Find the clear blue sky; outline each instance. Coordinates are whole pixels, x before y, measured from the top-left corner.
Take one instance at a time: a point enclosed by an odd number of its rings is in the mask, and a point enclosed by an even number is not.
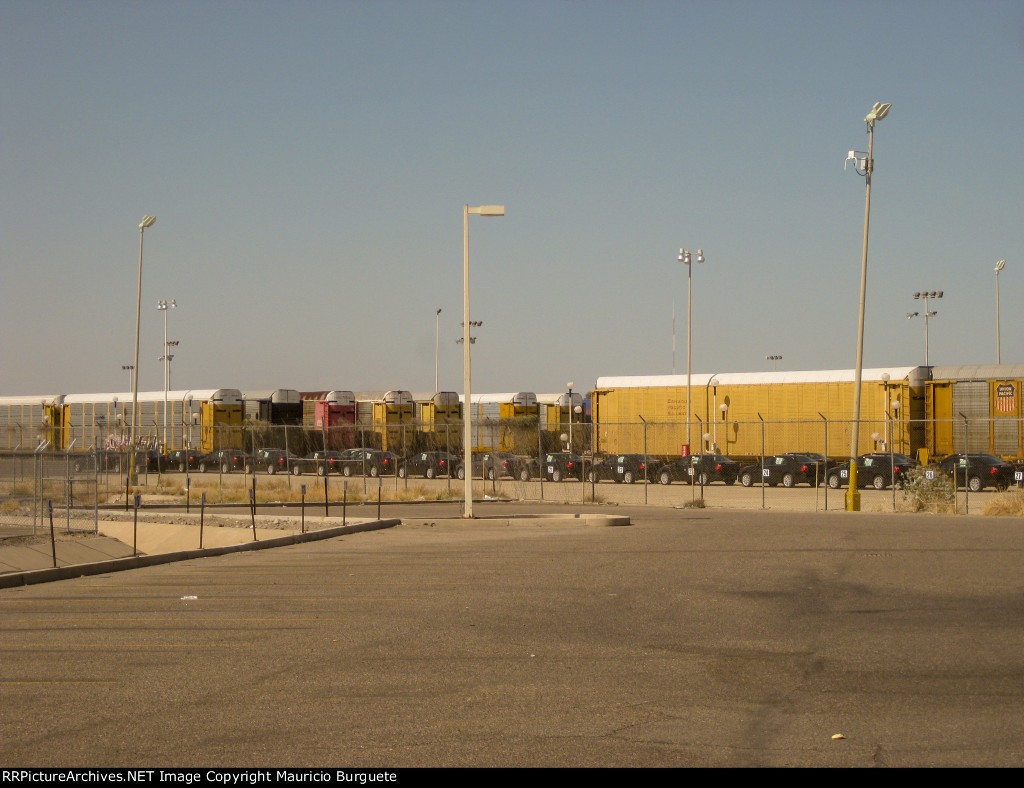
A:
[[[780,353],[780,371],[854,367],[865,181],[843,165],[848,150],[868,148],[864,117],[877,100],[894,106],[876,128],[869,259],[865,367],[923,364],[924,326],[913,291],[944,290],[929,328],[931,364],[995,363],[995,261],[1009,261],[1000,277],[1003,363],[1024,363],[1024,4],[1018,2],[547,1],[171,2],[0,0],[0,395],[125,391],[134,343],[139,223],[145,213],[159,216],[145,237],[140,388],[162,390],[160,299],[176,299],[168,334],[177,341],[173,388],[434,389],[435,309],[441,308],[440,389],[461,391],[462,205],[505,204],[504,219],[471,218],[472,317],[484,321],[472,356],[476,392],[587,390],[599,376],[672,373],[674,306],[677,373],[686,372],[686,281],[678,247],[703,248],[708,261],[693,272],[693,372],[764,371]]]

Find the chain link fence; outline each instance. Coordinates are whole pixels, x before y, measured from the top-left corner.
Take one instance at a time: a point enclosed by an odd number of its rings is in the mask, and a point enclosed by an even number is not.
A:
[[[463,423],[444,423],[409,422],[371,426],[311,427],[251,423],[244,426],[197,429],[192,448],[165,455],[152,448],[131,453],[107,448],[50,453],[10,452],[0,454],[0,526],[36,529],[49,523],[51,503],[56,527],[95,530],[100,506],[130,506],[135,492],[144,493],[144,506],[157,503],[190,507],[206,503],[288,502],[335,503],[381,500],[462,500]],[[823,474],[849,459],[854,426],[850,420],[758,421],[601,423],[578,422],[550,423],[533,416],[473,420],[475,496],[575,503],[614,502],[682,506],[703,500],[712,505],[770,507],[788,494],[787,505],[816,510],[842,508],[844,482],[830,489]],[[946,454],[966,450],[1023,458],[1022,426],[1003,419],[958,419],[941,421],[863,420],[859,423],[857,454],[877,453],[929,465]],[[764,458],[788,452],[817,454],[822,464],[817,484],[798,482],[815,493],[798,497],[762,478]],[[448,456],[446,470],[430,481],[419,472],[399,472],[417,455],[434,452]],[[731,461],[728,473],[702,475],[680,461],[683,455],[711,455]],[[625,476],[603,474],[603,462],[621,455],[639,455],[650,458]],[[890,510],[900,507],[895,485],[887,484],[882,498],[869,489],[868,494]],[[739,491],[741,470],[753,467],[756,490]],[[260,461],[261,450],[279,453],[273,465]],[[377,465],[370,456],[387,455],[387,465]],[[350,458],[328,466],[326,455]],[[947,448],[943,453],[931,450],[937,440]],[[133,460],[138,479],[130,478]]]
[[[97,531],[100,475],[95,464],[93,453],[43,452],[5,452],[0,455],[0,529],[8,533],[33,533],[52,524],[67,531],[84,531],[93,532]]]

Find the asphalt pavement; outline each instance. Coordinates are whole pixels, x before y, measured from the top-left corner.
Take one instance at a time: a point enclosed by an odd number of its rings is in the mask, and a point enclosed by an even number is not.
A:
[[[494,505],[472,521],[450,520],[451,505],[409,507],[403,524],[269,549],[232,552],[0,591],[0,762],[9,767],[98,767],[815,766],[1021,766],[1024,762],[1023,540],[1020,518],[618,507],[630,524],[510,517],[542,510],[571,514],[587,507]]]

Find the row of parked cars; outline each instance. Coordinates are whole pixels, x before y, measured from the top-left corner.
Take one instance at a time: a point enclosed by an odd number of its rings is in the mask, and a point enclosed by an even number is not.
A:
[[[627,454],[610,456],[585,465],[582,456],[562,452],[544,455],[541,470],[546,478],[553,481],[575,479],[593,482],[610,481],[628,484],[639,482],[669,484],[676,482],[705,485],[718,482],[731,485],[738,481],[747,487],[759,484],[788,487],[804,484],[811,486],[826,484],[834,490],[849,486],[850,463],[827,458],[820,454],[811,452],[795,452],[768,456],[746,466],[719,454],[699,454],[667,461],[643,454]],[[1024,486],[1024,464],[1015,465],[993,455],[983,453],[954,454],[925,469],[926,475],[944,476],[973,492],[987,488],[1004,489],[1012,485]],[[909,471],[921,464],[905,454],[868,453],[857,457],[857,488],[886,489],[894,485],[902,487]]]
[[[506,478],[528,481],[541,478],[555,482],[571,480],[631,484],[641,482],[668,484],[679,482],[704,485],[715,483],[793,487],[802,484],[814,486],[824,483],[834,490],[849,485],[849,462],[842,463],[812,452],[771,455],[745,466],[720,454],[698,454],[667,461],[643,454],[615,454],[592,462],[573,452],[549,452],[536,459],[505,452],[487,452],[473,455],[473,477],[490,480]],[[231,448],[205,454],[189,449],[176,450],[165,455],[153,450],[136,452],[136,468],[152,471],[253,472],[356,476],[385,476],[465,479],[465,468],[461,456],[444,451],[426,451],[405,459],[389,451],[356,448],[339,451],[316,451],[302,458],[282,449],[259,449],[251,454]],[[1024,484],[1024,464],[1015,465],[988,453],[953,454],[925,470],[955,480],[957,486],[977,492],[989,487],[999,489]],[[857,458],[857,487],[882,490],[894,485],[901,486],[908,472],[920,463],[903,454],[867,453]],[[126,453],[109,451],[98,456],[103,470],[121,470],[126,460]]]

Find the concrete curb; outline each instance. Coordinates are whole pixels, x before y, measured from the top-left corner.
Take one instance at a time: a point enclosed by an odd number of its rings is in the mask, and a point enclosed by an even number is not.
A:
[[[547,514],[520,514],[505,516],[489,516],[475,517],[471,519],[438,517],[429,518],[403,517],[401,521],[403,525],[434,525],[442,523],[448,525],[462,524],[466,525],[479,524],[508,526],[516,522],[539,522],[550,521],[554,524],[564,523],[569,524],[575,523],[590,526],[627,526],[632,524],[630,518],[624,515],[610,515],[595,513],[573,514]]]
[[[349,525],[330,527],[308,532],[226,546],[126,557],[91,563],[19,572],[0,574],[0,589],[139,568],[192,559],[238,552],[258,550],[316,541],[354,533],[390,528],[401,524],[401,519],[390,519]]]

